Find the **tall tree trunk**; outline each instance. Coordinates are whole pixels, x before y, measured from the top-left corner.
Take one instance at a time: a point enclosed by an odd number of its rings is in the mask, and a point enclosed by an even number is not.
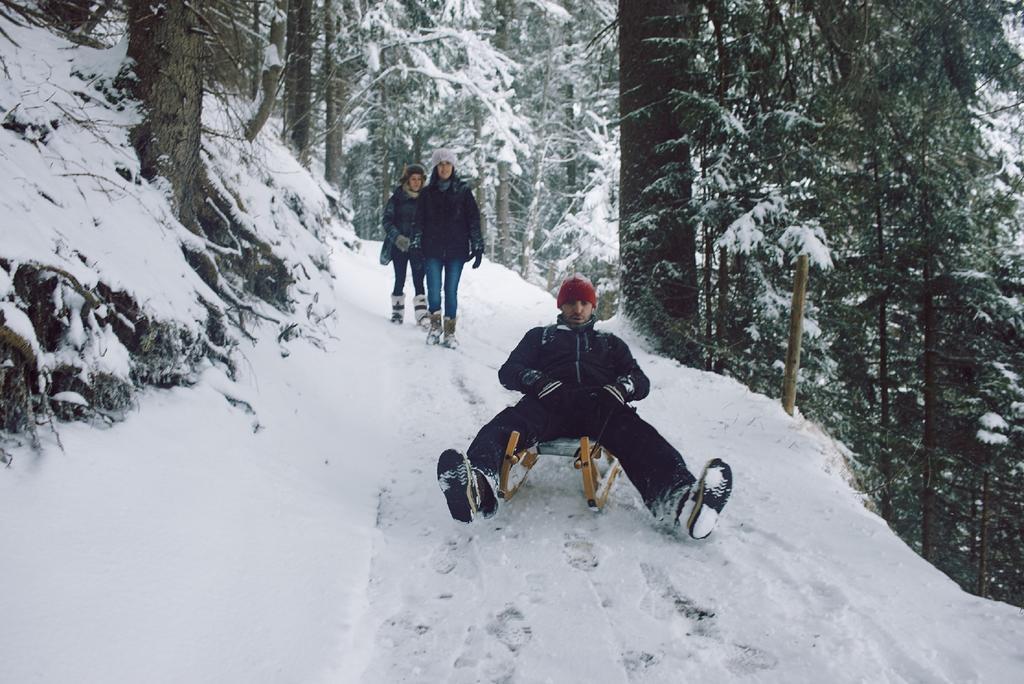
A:
[[[499,263],[506,265],[511,265],[513,251],[511,240],[511,226],[510,203],[511,194],[510,171],[510,164],[501,160],[498,164],[498,183],[496,195],[496,227],[500,242],[499,257]]]
[[[705,252],[703,272],[705,295],[705,343],[707,347],[707,369],[711,370],[722,364],[715,360],[716,353],[721,356],[725,348],[721,343],[724,337],[722,329],[718,330],[718,346],[712,336],[713,305],[712,284],[714,242],[721,233],[722,226],[718,226],[718,231],[712,235],[711,225],[705,224],[704,246]],[[724,36],[725,10],[720,0],[710,0],[707,5],[709,18],[712,22],[716,55],[716,83],[715,87],[716,101],[723,110],[727,109],[726,96],[729,86],[730,62]],[[727,278],[728,274],[727,253],[723,248],[720,258],[719,312],[715,320],[719,328],[724,327],[724,313],[720,310],[727,302]],[[719,201],[726,205],[728,198],[719,193]],[[713,142],[717,146],[725,141],[718,139]]]
[[[142,103],[143,119],[131,132],[131,141],[139,156],[141,174],[145,179],[166,178],[170,183],[175,210],[182,223],[191,230],[198,230],[194,204],[199,194],[199,180],[202,175],[200,145],[203,81],[204,33],[187,2],[154,3],[149,0],[131,0],[128,6],[129,43],[128,56],[134,60],[136,79],[130,83],[131,92]]]
[[[712,328],[713,314],[712,264],[714,256],[713,242],[710,229],[706,223],[703,227],[704,260],[703,273],[703,291],[705,310],[705,348],[706,352],[705,359],[705,369],[711,371],[714,365],[713,326]]]
[[[324,170],[326,181],[335,187],[339,187],[341,182],[342,156],[342,137],[341,104],[338,99],[340,88],[338,84],[341,80],[334,57],[335,45],[339,20],[334,0],[325,0],[323,9],[324,15],[324,39],[323,70],[325,75],[323,81],[325,109]]]
[[[290,110],[290,117],[288,121],[289,133],[288,138],[293,150],[304,165],[309,165],[312,113],[312,62],[314,37],[312,0],[289,0],[288,11],[286,89]]]
[[[535,238],[539,229],[541,204],[544,191],[544,184],[537,181],[524,219],[520,247],[519,272],[524,279],[528,279],[532,262]],[[548,119],[548,114],[551,101],[552,61],[546,59],[541,92],[541,104],[538,120],[545,123]],[[539,151],[534,151],[529,178],[540,179],[543,175],[548,162],[548,157],[553,143],[551,137],[545,137]],[[511,263],[512,257],[510,253],[509,258]]]
[[[935,504],[934,463],[937,447],[937,432],[936,428],[938,391],[936,338],[937,334],[937,314],[934,298],[933,267],[933,257],[929,250],[924,266],[923,283],[924,358],[924,386],[923,391],[924,407],[923,456],[921,472],[922,479],[920,494],[921,520],[921,555],[928,561],[933,561],[933,525],[935,517]]]
[[[262,59],[263,51],[261,48],[261,19],[260,15],[261,5],[261,0],[252,0],[251,5],[252,14],[251,37],[251,51],[250,55],[251,65],[250,99],[255,100],[259,93],[262,71]]]
[[[424,144],[424,135],[422,131],[418,130],[413,133],[412,147],[410,160],[413,162],[423,164],[424,154],[423,150]],[[478,122],[476,130],[480,131],[480,125]],[[430,170],[428,168],[428,175]],[[478,206],[483,206],[482,204]]]
[[[282,141],[287,144],[295,118],[296,64],[293,53],[296,45],[297,18],[295,16],[298,11],[298,2],[292,2],[284,0],[286,9],[285,24],[285,43],[282,92],[283,96],[282,119]]]
[[[486,206],[485,200],[486,192],[484,184],[484,175],[482,171],[485,167],[484,145],[481,144],[483,133],[483,118],[480,106],[473,106],[473,112],[475,161],[478,172],[474,185],[474,198],[478,207],[482,208]],[[494,260],[495,243],[488,230],[487,211],[480,211],[480,224],[481,234],[487,246],[489,259]],[[416,149],[414,159],[421,159],[421,136],[418,132],[414,142]]]
[[[575,137],[568,137],[568,147],[564,150],[565,168],[566,194],[572,195],[577,191],[579,182],[578,145]],[[580,127],[577,123],[575,82],[569,79],[563,87],[563,102],[564,124],[569,131],[577,131]],[[575,46],[577,38],[577,21],[578,3],[573,0],[563,0],[563,7],[571,18],[564,25],[561,31],[562,35],[561,44]],[[566,69],[572,58],[570,55],[566,65]],[[576,51],[567,51],[567,56]]]
[[[718,373],[725,373],[728,368],[729,346],[728,321],[730,272],[728,251],[724,247],[719,249],[718,280],[717,284],[718,292],[718,304],[716,314],[716,326],[715,337],[717,350],[714,371]]]
[[[505,265],[511,265],[513,258],[513,253],[511,241],[511,222],[510,209],[511,187],[511,164],[506,161],[498,161],[498,185],[496,195],[496,208],[495,215],[497,232],[500,239],[499,262]],[[509,52],[511,26],[514,18],[515,6],[514,0],[496,0],[495,7],[497,18],[494,41],[495,47],[505,55]]]
[[[882,517],[887,521],[892,521],[894,517],[892,492],[894,486],[892,460],[889,444],[889,436],[891,417],[888,365],[889,361],[887,311],[888,303],[888,285],[886,284],[878,305],[879,373],[880,412],[879,421],[880,436],[879,447],[879,470],[884,481],[881,491],[880,499]],[[886,249],[881,201],[880,197],[876,197],[876,221],[878,256],[878,267],[882,273],[886,273]],[[876,194],[881,192],[878,155],[876,153],[874,167],[874,179]]]
[[[532,262],[535,238],[539,229],[540,217],[540,211],[543,189],[542,184],[538,184],[526,213],[520,250],[520,257],[519,272],[524,279],[528,279]],[[539,151],[534,154],[531,177],[539,179],[546,165],[551,147],[551,141],[546,139]],[[550,80],[545,77],[545,102],[547,99],[547,84]]]
[[[620,131],[620,245],[622,269],[622,289],[626,313],[655,336],[674,357],[691,366],[700,366],[702,359],[698,343],[699,293],[696,260],[696,230],[688,209],[692,194],[692,174],[689,147],[683,144],[665,145],[683,137],[668,92],[691,88],[685,76],[688,57],[678,45],[678,39],[693,37],[693,23],[696,12],[693,0],[619,0]],[[661,180],[659,191],[652,187]]]
[[[579,152],[577,142],[572,138],[566,157],[566,192],[573,195],[577,192],[579,184]],[[564,108],[567,130],[577,131],[579,127],[576,119],[575,96],[575,89],[574,84],[570,82],[565,87],[563,95],[565,103]]]
[[[983,471],[982,482],[979,540],[979,547],[978,570],[976,592],[979,596],[986,597],[988,590],[988,567],[989,533],[988,525],[990,508],[990,476],[987,469]]]
[[[481,172],[477,177],[474,183],[474,197],[478,207],[484,207],[486,199],[486,190],[484,184],[483,174]],[[486,212],[480,211],[480,229],[486,245],[490,245],[488,256],[489,259],[493,260],[493,239],[489,239],[488,221]],[[483,168],[481,165],[477,168]]]
[[[284,64],[284,46],[288,0],[276,0],[269,35],[269,44],[264,52],[263,67],[261,81],[262,98],[256,112],[246,125],[245,137],[250,143],[254,140],[270,116],[277,98],[281,74]]]

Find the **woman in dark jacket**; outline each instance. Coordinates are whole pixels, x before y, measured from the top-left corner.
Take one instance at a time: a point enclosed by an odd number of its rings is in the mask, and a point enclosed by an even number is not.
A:
[[[416,323],[424,326],[428,323],[426,297],[424,293],[424,267],[422,255],[411,251],[411,242],[414,232],[417,204],[426,175],[424,167],[419,164],[411,164],[406,167],[400,182],[385,206],[382,223],[385,236],[380,257],[381,264],[393,263],[395,279],[391,298],[392,308],[392,322],[399,324],[403,323],[405,306],[404,285],[406,280],[407,266],[411,266],[413,284],[415,292],[414,309]]]
[[[429,184],[422,193],[417,205],[413,249],[423,254],[426,274],[427,300],[430,317],[430,328],[427,339],[427,344],[439,344],[442,340],[441,298],[442,292],[442,271],[444,300],[443,343],[450,348],[458,345],[455,336],[458,285],[465,262],[474,259],[473,268],[479,267],[484,249],[480,226],[479,210],[470,188],[455,172],[455,156],[451,150],[442,148],[434,151],[431,161],[432,171]]]

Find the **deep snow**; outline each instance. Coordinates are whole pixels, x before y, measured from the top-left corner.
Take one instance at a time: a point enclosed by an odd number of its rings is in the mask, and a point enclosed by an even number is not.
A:
[[[590,513],[580,495],[577,473],[563,459],[542,459],[524,489],[491,520],[465,527],[450,520],[433,474],[436,456],[447,446],[464,448],[480,424],[517,396],[499,387],[495,371],[525,329],[553,318],[553,298],[493,263],[466,272],[461,293],[459,351],[427,346],[411,322],[400,328],[386,321],[390,270],[374,263],[379,244],[369,242],[357,254],[340,248],[334,258],[337,328],[325,351],[301,339],[288,344],[285,358],[270,327],[246,353],[245,373],[231,393],[248,399],[256,415],[223,399],[228,380],[212,370],[196,388],[146,392],[127,421],[105,431],[74,423],[59,425],[63,452],[44,430],[42,453],[16,450],[13,466],[0,472],[0,543],[4,580],[0,588],[0,646],[5,682],[446,682],[683,681],[702,676],[715,681],[1014,682],[1023,670],[1024,615],[1011,606],[970,596],[902,544],[844,481],[839,451],[812,426],[730,380],[685,368],[653,355],[617,321],[606,326],[629,339],[654,388],[638,410],[680,448],[693,467],[714,455],[730,461],[737,479],[734,495],[714,535],[701,543],[655,528],[627,480],[620,480],[604,513]]]

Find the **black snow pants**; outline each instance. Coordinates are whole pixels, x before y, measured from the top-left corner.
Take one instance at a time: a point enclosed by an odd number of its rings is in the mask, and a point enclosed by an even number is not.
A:
[[[625,406],[613,412],[605,424],[607,413],[587,406],[568,414],[551,412],[539,399],[525,395],[516,405],[503,410],[480,430],[470,446],[467,454],[472,466],[497,480],[509,436],[513,430],[520,433],[519,448],[558,438],[600,437],[600,443],[617,457],[625,473],[641,495],[642,499],[655,517],[667,521],[674,520],[679,506],[695,481],[693,474],[688,470],[682,457],[651,425],[638,416],[632,407]]]
[[[392,247],[392,262],[395,276],[392,296],[401,296],[404,292],[404,286],[406,281],[407,267],[411,267],[415,295],[425,295],[425,265],[422,257],[415,258],[406,252],[403,252],[396,247]]]

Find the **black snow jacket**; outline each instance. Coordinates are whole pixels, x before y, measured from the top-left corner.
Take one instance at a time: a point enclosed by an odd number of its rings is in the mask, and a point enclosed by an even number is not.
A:
[[[409,196],[403,185],[398,185],[386,205],[382,220],[382,227],[385,233],[384,243],[381,251],[380,260],[382,264],[390,263],[395,239],[400,235],[405,235],[411,239],[414,235],[416,211],[418,198]]]
[[[449,189],[441,191],[436,168],[432,171],[430,182],[420,194],[417,206],[413,247],[421,249],[424,257],[448,260],[468,260],[472,253],[484,251],[480,225],[480,212],[469,186],[453,172]]]
[[[608,384],[618,384],[624,389],[626,401],[643,399],[650,391],[650,381],[638,365],[625,342],[611,333],[599,332],[594,329],[595,318],[575,329],[563,323],[559,316],[559,324],[529,330],[499,370],[499,380],[505,388],[533,395],[550,380],[559,380],[569,387],[598,388]]]
[[[411,238],[414,234],[416,211],[418,198],[410,196],[401,184],[394,191],[385,208],[382,223],[386,236],[393,241],[401,234]]]

